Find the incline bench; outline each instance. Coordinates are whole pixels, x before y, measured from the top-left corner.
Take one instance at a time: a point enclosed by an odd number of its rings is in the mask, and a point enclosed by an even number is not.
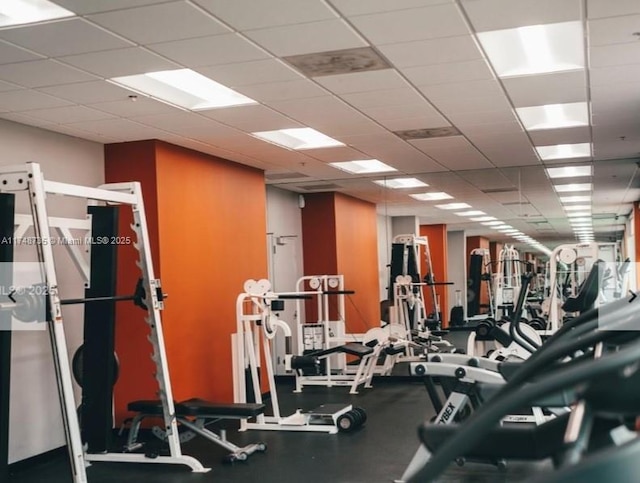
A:
[[[220,435],[206,428],[206,424],[224,419],[244,419],[253,418],[264,413],[265,404],[241,403],[218,404],[194,398],[175,404],[175,413],[177,422],[197,434],[225,448],[229,453],[225,458],[225,462],[243,461],[256,452],[263,452],[267,449],[264,443],[255,443],[240,447],[228,441],[224,430],[220,430]],[[147,417],[162,417],[163,409],[160,400],[138,400],[128,404],[128,411],[139,413],[132,419],[127,442],[127,448],[135,448],[137,444],[137,438],[142,420]]]

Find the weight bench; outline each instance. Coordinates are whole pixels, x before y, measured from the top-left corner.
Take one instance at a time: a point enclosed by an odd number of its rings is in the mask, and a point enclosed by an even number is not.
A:
[[[267,449],[265,443],[255,443],[240,447],[227,440],[225,429],[220,429],[220,435],[208,429],[205,425],[224,419],[244,419],[253,418],[264,413],[265,404],[244,403],[218,404],[194,398],[175,404],[175,414],[177,422],[189,430],[189,432],[180,434],[181,441],[185,442],[193,438],[197,434],[225,448],[230,453],[225,457],[224,462],[244,461],[252,454],[256,452],[263,452]],[[148,417],[163,417],[163,408],[160,400],[138,400],[128,404],[128,410],[138,413],[131,421],[126,448],[133,449],[140,446],[137,440],[141,422]],[[165,435],[164,430],[154,426],[153,433],[161,438]]]
[[[301,392],[304,385],[349,386],[351,394],[358,394],[357,387],[363,383],[367,387],[371,387],[371,380],[374,374],[371,368],[371,362],[375,362],[380,352],[380,345],[376,341],[367,345],[357,342],[352,342],[322,350],[310,351],[301,356],[292,356],[288,367],[296,373],[296,387],[295,392]],[[355,374],[344,374],[310,375],[304,374],[304,369],[320,370],[321,359],[340,353],[350,355],[359,358],[358,368]]]

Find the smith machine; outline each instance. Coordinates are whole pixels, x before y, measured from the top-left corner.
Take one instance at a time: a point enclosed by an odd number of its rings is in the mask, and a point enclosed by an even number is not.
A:
[[[97,188],[79,186],[45,180],[37,163],[0,167],[0,235],[6,240],[24,234],[31,226],[36,240],[41,240],[35,245],[43,283],[39,290],[28,290],[0,304],[0,323],[12,324],[12,320],[33,321],[42,313],[41,322],[46,323],[50,337],[67,446],[74,483],[87,482],[86,466],[91,462],[163,463],[185,465],[195,472],[209,472],[197,459],[182,454],[168,369],[160,311],[163,307],[163,296],[159,281],[154,276],[142,193],[139,183],[108,184]],[[161,410],[170,456],[112,452],[112,383],[117,369],[114,357],[115,301],[132,300],[147,312],[145,320],[148,328]],[[59,296],[53,246],[49,241],[55,233],[67,237],[71,229],[84,230],[90,243],[90,264],[86,261],[78,246],[73,244],[65,245],[85,281],[85,297],[63,301]],[[137,250],[140,281],[134,295],[116,296],[116,246],[111,237],[118,237],[118,207],[130,207],[133,217],[131,241]],[[82,354],[82,434],[76,409],[64,328],[63,305],[84,304],[84,344]],[[11,331],[0,331],[0,480],[7,481],[9,429],[9,393],[11,370]],[[88,200],[88,216],[80,220],[48,217],[46,198],[58,195]],[[0,244],[0,262],[12,263],[14,259],[14,244]],[[28,197],[29,215],[15,215],[16,196]],[[3,290],[13,290],[13,270],[0,271]]]

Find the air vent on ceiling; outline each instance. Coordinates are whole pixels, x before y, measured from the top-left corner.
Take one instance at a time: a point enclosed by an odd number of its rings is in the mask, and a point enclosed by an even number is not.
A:
[[[272,181],[281,180],[294,179],[305,178],[309,176],[301,173],[293,172],[288,172],[286,173],[273,173],[269,174],[269,173],[265,174],[265,178]]]
[[[388,62],[370,47],[356,48],[283,57],[283,59],[296,68],[305,75],[309,77],[316,77],[340,74],[346,74],[385,69],[391,68]]]
[[[393,132],[404,140],[411,140],[435,138],[452,136],[456,136],[461,134],[459,130],[452,126],[447,126],[447,127],[415,129],[395,131]]]
[[[503,193],[514,192],[518,191],[518,189],[514,187],[507,187],[503,188],[492,188],[479,190],[482,192],[486,194],[499,193]]]
[[[525,201],[516,201],[514,202],[510,202],[502,203],[503,206],[512,206],[525,205],[529,205],[532,203]]]
[[[316,185],[312,185],[300,186],[300,190],[301,189],[308,191],[324,191],[333,190],[341,188],[341,187],[335,184],[318,184]]]

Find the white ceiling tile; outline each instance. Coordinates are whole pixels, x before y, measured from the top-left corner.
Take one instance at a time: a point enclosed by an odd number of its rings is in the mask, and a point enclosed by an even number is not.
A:
[[[246,35],[277,56],[284,56],[337,50],[368,46],[343,20],[335,19],[308,23],[248,31]]]
[[[389,120],[396,119],[413,118],[426,116],[430,117],[439,118],[440,116],[433,108],[430,104],[423,100],[420,100],[413,103],[407,104],[387,106],[366,108],[362,108],[361,111],[376,120]]]
[[[114,32],[138,43],[145,44],[208,36],[230,32],[230,29],[212,17],[191,5],[184,2],[174,2],[162,4],[147,6],[92,15],[87,17],[92,21]]]
[[[22,87],[12,83],[1,81],[0,82],[0,92],[22,89]]]
[[[447,116],[458,113],[487,111],[495,109],[509,109],[510,105],[506,97],[502,94],[491,95],[468,98],[447,98],[440,100],[432,101],[437,108],[439,109]]]
[[[378,45],[406,42],[443,37],[450,37],[468,34],[469,31],[462,17],[454,4],[444,4],[419,8],[378,13],[350,18],[355,27],[371,42]]]
[[[17,90],[5,92],[0,92],[0,110],[7,111],[13,111],[18,112],[36,109],[64,106],[72,104],[64,100],[43,93],[28,89],[21,90]]]
[[[366,155],[360,151],[347,146],[343,147],[336,147],[329,149],[323,149],[305,150],[305,154],[314,158],[320,161],[328,163],[333,162],[339,162],[356,160],[367,159]]]
[[[127,47],[133,44],[118,37],[79,18],[72,18],[67,20],[38,24],[19,28],[0,30],[0,37],[15,44],[47,56],[54,57]]]
[[[43,56],[23,49],[17,46],[12,45],[4,41],[0,41],[0,64],[5,64],[19,62],[41,59],[45,56]]]
[[[459,136],[452,136],[449,137],[414,140],[409,142],[444,166],[452,170],[488,168],[492,166],[482,153],[480,152],[463,137]]]
[[[526,76],[503,79],[503,84],[515,107],[525,107],[549,104],[579,102],[587,100],[585,73],[580,71],[533,76]]]
[[[88,131],[81,129],[81,125],[70,125],[50,124],[43,127],[48,130],[59,133],[78,138],[105,144],[117,141],[117,138],[115,138],[104,136]]]
[[[153,99],[142,96],[138,96],[135,101],[121,96],[115,100],[90,104],[90,107],[121,117],[131,117],[167,113],[167,114],[175,112],[175,107]]]
[[[633,64],[596,68],[590,68],[590,82],[591,86],[603,85],[607,85],[619,82],[640,82],[640,63]]]
[[[613,1],[609,0],[587,0],[587,6],[589,18],[597,18],[608,17],[640,13],[640,4],[635,0],[617,0]]]
[[[363,15],[375,13],[386,12],[404,9],[415,8],[440,4],[453,3],[453,0],[402,0],[402,2],[390,2],[387,0],[332,0],[332,4],[343,14],[347,16]]]
[[[581,0],[520,0],[516,1],[508,0],[462,0],[461,4],[476,31],[480,32],[505,29],[533,25],[556,23],[581,19]]]
[[[327,135],[334,137],[340,135],[375,134],[385,131],[380,126],[361,115],[354,112],[353,114],[340,119],[329,122],[322,121],[318,121],[308,124]]]
[[[489,131],[485,131],[483,132],[469,132],[466,136],[469,141],[475,144],[480,149],[488,146],[497,147],[504,146],[505,148],[517,145],[522,148],[531,149],[531,143],[526,132],[522,131],[516,132],[511,132],[507,138],[504,133]]]
[[[110,119],[108,120],[87,121],[78,124],[72,123],[65,125],[69,127],[81,129],[99,135],[125,141],[130,141],[156,138],[159,131],[124,119]]]
[[[589,126],[581,126],[579,127],[575,127],[563,129],[546,129],[539,131],[531,131],[529,134],[534,145],[539,146],[550,146],[554,144],[566,144],[589,143],[591,142],[591,131]]]
[[[38,90],[45,93],[80,104],[90,104],[100,102],[123,100],[129,101],[128,97],[132,92],[105,81],[101,80],[95,81],[68,84],[39,88]]]
[[[378,46],[379,49],[397,68],[430,65],[443,63],[460,62],[483,59],[482,55],[477,45],[470,35],[460,36],[417,41]]]
[[[590,50],[590,67],[602,67],[629,64],[635,64],[640,63],[640,49],[638,49],[638,41],[632,43],[616,44],[600,46],[593,46]]]
[[[492,80],[494,77],[489,66],[485,60],[471,60],[473,61],[458,62],[412,67],[401,69],[402,73],[415,85],[420,86],[458,82],[476,81],[483,80]]]
[[[52,123],[45,121],[33,118],[19,113],[0,112],[0,118],[14,122],[31,126],[47,128],[46,127],[51,125]]]
[[[473,98],[476,97],[504,97],[502,89],[499,83],[495,80],[482,80],[463,82],[455,82],[444,84],[440,84],[420,86],[419,89],[432,101]]]
[[[294,80],[298,80],[302,78],[301,74],[278,59],[268,59],[264,60],[260,60],[196,68],[195,70],[208,77],[226,86],[233,88],[240,86],[250,85],[273,82],[278,82]]]
[[[247,30],[286,25],[306,23],[335,18],[336,16],[324,3],[311,0],[271,0],[267,2],[256,2],[252,0],[194,0],[202,7],[239,30]]]
[[[223,130],[223,126],[212,120],[195,113],[175,109],[173,113],[137,116],[132,118],[133,121],[152,127],[172,132],[179,132],[173,130],[179,128],[181,133],[185,132],[191,127],[205,130],[210,128],[213,132],[219,127]],[[238,134],[236,130],[233,134]]]
[[[504,136],[511,134],[518,134],[523,132],[522,126],[520,124],[514,116],[509,122],[487,123],[467,125],[460,129],[462,133],[471,135],[476,134],[500,134]]]
[[[253,132],[260,131],[302,127],[302,125],[279,113],[265,106],[259,105],[248,105],[221,109],[201,111],[202,115],[227,125],[235,127],[246,132]]]
[[[60,58],[61,61],[87,71],[106,78],[144,73],[165,70],[175,69],[180,66],[168,61],[157,55],[142,48],[126,48],[99,52],[88,54],[82,54]]]
[[[110,0],[106,2],[103,0],[55,0],[55,3],[79,15],[123,9],[152,4],[163,3],[168,0]]]
[[[424,102],[423,98],[412,88],[408,88],[378,90],[365,92],[347,94],[343,94],[341,98],[358,109],[363,108],[390,106],[404,104],[409,104],[415,102]]]
[[[47,122],[62,124],[80,122],[99,120],[113,118],[114,116],[94,109],[82,106],[66,106],[54,108],[29,110],[23,113],[24,115]]]
[[[191,68],[196,67],[264,59],[270,56],[237,34],[232,34],[226,34],[148,45],[150,49],[174,61]]]
[[[339,94],[374,91],[385,89],[391,89],[404,88],[408,87],[407,82],[399,75],[397,71],[390,69],[383,70],[326,76],[315,79],[317,82],[333,92]]]
[[[441,115],[435,111],[430,115],[406,118],[388,119],[378,119],[377,121],[386,128],[392,131],[415,129],[423,129],[444,127],[449,126],[449,122]]]
[[[629,16],[608,18],[588,21],[589,31],[589,42],[590,46],[606,45],[611,44],[635,42],[637,44],[638,40],[637,36],[633,35],[637,30],[640,20],[640,15],[631,15]]]
[[[26,87],[40,87],[94,80],[95,77],[68,66],[63,65],[53,60],[39,60],[12,64],[0,65],[0,79],[8,81]]]
[[[484,125],[491,125],[495,123],[510,123],[516,121],[515,113],[509,109],[503,109],[501,110],[474,112],[462,112],[450,113],[448,116],[453,125],[463,130],[471,126]]]
[[[326,96],[326,91],[309,80],[301,79],[288,81],[264,83],[245,86],[237,86],[236,90],[252,99],[259,101],[274,101],[294,99],[299,99],[315,97]]]

